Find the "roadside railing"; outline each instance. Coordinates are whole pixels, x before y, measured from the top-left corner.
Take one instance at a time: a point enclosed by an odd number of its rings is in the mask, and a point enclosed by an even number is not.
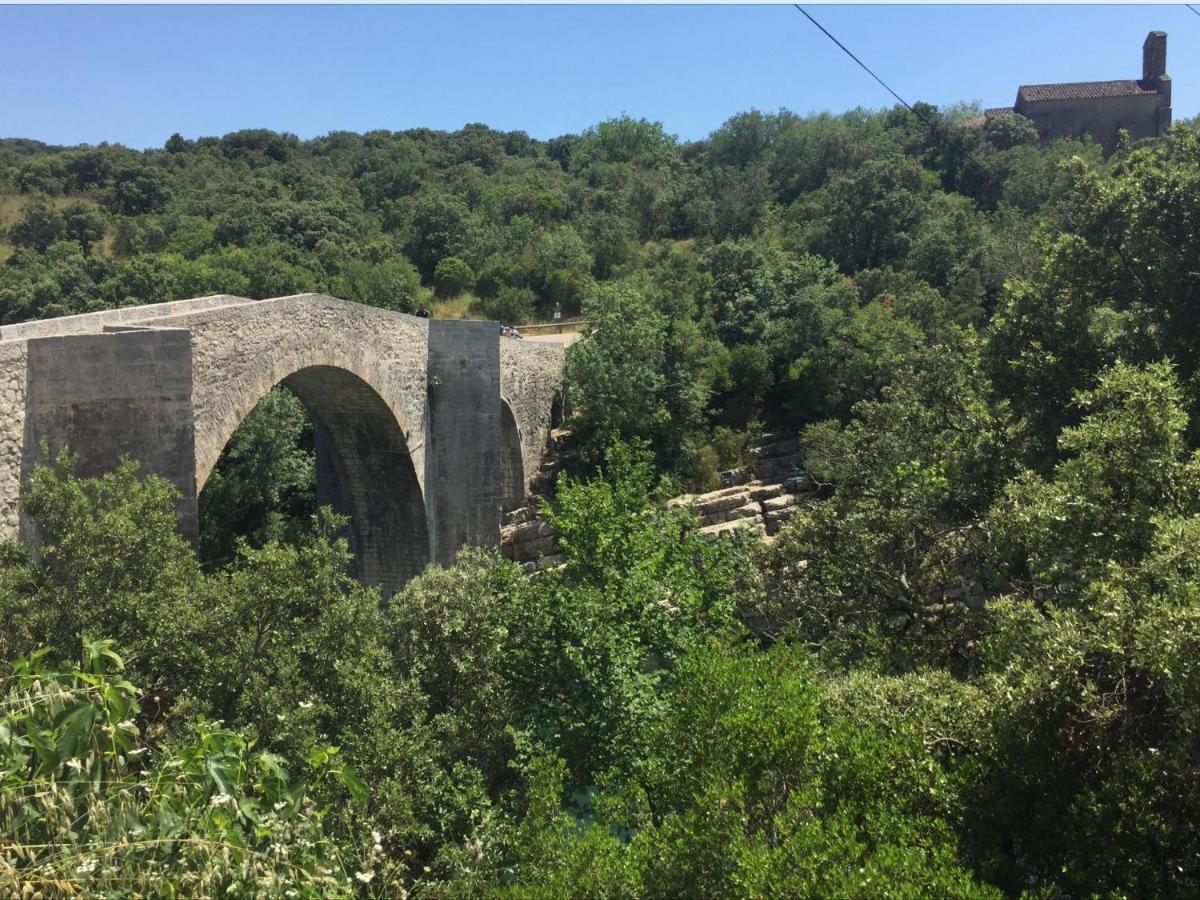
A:
[[[581,317],[572,317],[549,323],[539,323],[519,325],[518,328],[522,335],[562,334],[584,331],[588,323]]]

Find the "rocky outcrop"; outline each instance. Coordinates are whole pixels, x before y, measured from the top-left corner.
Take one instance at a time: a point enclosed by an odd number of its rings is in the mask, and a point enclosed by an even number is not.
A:
[[[737,470],[736,484],[703,494],[686,494],[667,501],[670,508],[690,508],[696,515],[701,535],[710,541],[732,535],[740,530],[750,531],[764,541],[771,542],[782,527],[794,514],[814,486],[808,479],[794,477],[802,456],[797,439],[776,437],[751,450],[751,462],[746,468]],[[503,556],[520,564],[528,572],[539,572],[562,564],[564,558],[557,551],[557,532],[538,517],[534,505],[529,505],[506,514],[501,531],[501,548]],[[544,487],[557,471],[557,462],[552,452],[543,464],[541,482]],[[566,432],[555,432],[558,446]]]
[[[668,504],[673,507],[691,507],[697,515],[701,534],[710,540],[731,534],[739,528],[746,527],[755,530],[765,539],[770,540],[777,534],[781,526],[795,511],[801,495],[783,482],[769,483],[755,480],[746,484],[698,495],[686,495],[672,499]]]

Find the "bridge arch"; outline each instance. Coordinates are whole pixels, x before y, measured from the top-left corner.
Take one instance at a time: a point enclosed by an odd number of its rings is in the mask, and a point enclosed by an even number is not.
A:
[[[500,464],[502,509],[506,513],[522,506],[525,500],[527,484],[524,461],[524,447],[521,432],[509,402],[501,397],[500,421],[501,451]]]
[[[353,574],[366,585],[377,585],[388,596],[423,569],[431,557],[424,496],[404,430],[389,404],[371,384],[360,375],[334,364],[305,365],[281,378],[264,379],[237,402],[234,415],[223,417],[211,446],[221,448],[214,453],[210,449],[198,463],[196,488],[198,496],[221,453],[239,424],[269,390],[281,383],[304,404],[315,424],[317,452],[317,499],[349,517],[349,539],[354,553]]]

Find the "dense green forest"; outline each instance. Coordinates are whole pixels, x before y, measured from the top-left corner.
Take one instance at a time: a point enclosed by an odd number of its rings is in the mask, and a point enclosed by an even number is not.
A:
[[[923,106],[839,115],[738,114],[704,141],[681,144],[656,124],[624,118],[546,142],[472,125],[459,132],[335,134],[309,141],[262,130],[167,144],[151,152],[0,141],[8,258],[0,269],[0,322],[222,292],[261,297],[311,290],[405,311],[420,303],[518,322],[580,310],[594,330],[567,353],[571,463],[546,510],[567,562],[532,579],[488,550],[466,551],[452,568],[432,567],[387,602],[346,577],[348,549],[331,514],[313,509],[311,430],[296,398],[276,391],[239,428],[204,495],[200,553],[175,533],[172,488],[129,465],[95,480],[75,477],[69,456],[37,471],[24,501],[43,543],[0,547],[0,656],[10,667],[0,719],[0,887],[56,894],[450,897],[492,894],[538,897],[1195,896],[1200,893],[1200,223],[1200,129],[1193,121],[1104,157],[1088,138],[1041,145],[1025,120]],[[707,488],[764,431],[798,433],[817,490],[772,543],[703,540],[690,513],[664,502],[683,488]]]

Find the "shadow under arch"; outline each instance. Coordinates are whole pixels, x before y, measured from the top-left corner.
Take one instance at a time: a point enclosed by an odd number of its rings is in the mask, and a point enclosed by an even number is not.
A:
[[[506,513],[518,508],[524,504],[526,493],[525,469],[520,431],[509,403],[501,397],[500,421],[501,443],[501,488],[502,510]]]
[[[564,420],[564,400],[565,389],[561,387],[554,394],[551,404],[550,423],[550,431],[562,427]]]
[[[348,536],[354,555],[352,574],[364,584],[379,586],[385,598],[425,568],[431,557],[424,499],[403,430],[387,403],[365,380],[347,370],[331,366],[310,366],[294,372],[279,381],[304,404],[315,424],[317,463],[317,502],[349,517]]]

